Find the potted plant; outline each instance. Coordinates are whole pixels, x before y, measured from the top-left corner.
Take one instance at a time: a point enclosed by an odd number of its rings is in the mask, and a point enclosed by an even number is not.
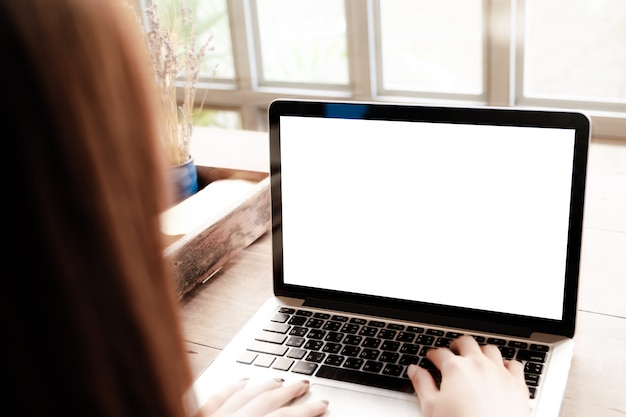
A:
[[[195,111],[196,87],[200,73],[200,66],[210,49],[210,38],[201,44],[197,45],[194,21],[191,11],[182,2],[179,8],[171,8],[167,10],[167,23],[162,22],[158,2],[154,1],[146,10],[145,32],[147,45],[153,65],[156,84],[160,92],[159,103],[162,108],[161,142],[166,160],[170,168],[170,179],[173,185],[175,203],[187,198],[198,190],[198,180],[195,164],[190,152],[190,142],[193,130],[192,117]],[[177,93],[178,86],[183,92],[181,101]]]

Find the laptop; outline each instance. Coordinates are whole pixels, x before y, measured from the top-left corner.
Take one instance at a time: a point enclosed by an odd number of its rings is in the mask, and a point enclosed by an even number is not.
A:
[[[423,356],[428,349],[447,345],[461,334],[470,334],[481,344],[495,344],[505,357],[523,361],[533,416],[558,416],[573,355],[590,120],[579,112],[481,107],[446,107],[335,101],[275,100],[269,108],[273,275],[274,293],[199,378],[194,388],[201,403],[229,382],[248,376],[252,381],[282,378],[287,382],[309,378],[312,388],[300,401],[327,399],[330,403],[329,416],[419,415],[419,402],[405,373],[408,364],[417,363],[438,378],[438,370]]]

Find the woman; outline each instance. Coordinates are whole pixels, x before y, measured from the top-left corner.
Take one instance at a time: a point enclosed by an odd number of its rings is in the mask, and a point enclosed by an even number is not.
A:
[[[1,289],[5,353],[5,386],[10,388],[5,408],[27,415],[48,415],[60,411],[67,415],[183,417],[198,415],[295,416],[308,417],[323,414],[329,405],[322,401],[288,407],[289,401],[308,391],[307,381],[286,386],[279,380],[247,388],[245,380],[230,386],[199,409],[188,393],[192,384],[171,277],[163,261],[159,217],[169,197],[162,178],[163,168],[156,140],[159,120],[151,69],[136,19],[130,8],[115,0],[0,0],[0,78],[3,82],[1,124],[5,132],[2,171],[5,184],[5,248],[1,255],[5,271]],[[445,415],[437,405],[442,394],[420,368],[412,368],[411,375],[429,416]],[[446,379],[445,361],[461,358],[468,345],[479,361],[489,360],[472,340],[459,345],[459,354],[435,359]],[[498,376],[517,381],[492,351]],[[514,385],[508,398],[515,398],[520,388]],[[455,395],[448,395],[446,401],[456,404]]]

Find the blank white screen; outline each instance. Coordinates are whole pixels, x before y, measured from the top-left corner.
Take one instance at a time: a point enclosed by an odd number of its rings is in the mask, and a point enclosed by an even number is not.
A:
[[[574,139],[574,130],[539,128],[282,116],[280,121],[284,283],[560,320],[562,313]]]

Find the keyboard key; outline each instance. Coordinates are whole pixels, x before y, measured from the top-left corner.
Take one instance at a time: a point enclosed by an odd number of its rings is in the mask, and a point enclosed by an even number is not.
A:
[[[344,324],[341,330],[341,332],[351,334],[357,334],[360,328],[360,326],[355,324],[347,323],[345,324]]]
[[[313,314],[313,312],[306,310],[297,310],[295,314],[298,316],[309,317],[311,317]]]
[[[281,357],[282,358],[277,358],[275,362],[274,363],[273,368],[279,370],[284,371],[288,371],[295,361],[292,359]]]
[[[379,333],[378,332],[378,337],[385,339],[392,340],[396,337],[397,332],[394,330],[385,329],[381,329]]]
[[[344,338],[343,343],[349,345],[356,345],[354,346],[361,344],[363,337],[361,336],[349,334]]]
[[[542,352],[548,352],[549,350],[549,346],[545,345],[533,344],[531,344],[529,348],[531,350]]]
[[[299,327],[295,326],[290,330],[289,335],[298,336],[305,336],[308,332],[310,330],[304,327]]]
[[[524,372],[527,373],[537,374],[541,374],[541,373],[543,369],[543,365],[538,363],[530,362],[526,362],[525,366],[524,367]]]
[[[410,355],[415,355],[418,353],[420,346],[418,345],[410,344],[406,344],[406,343],[401,346],[400,351],[402,353],[404,353]]]
[[[307,351],[303,349],[296,348],[292,348],[286,356],[289,358],[297,359],[301,359],[304,358],[307,353]]]
[[[352,370],[360,369],[364,362],[364,360],[359,358],[351,357],[347,358],[346,359],[344,365],[345,368],[354,369]]]
[[[393,351],[394,352],[398,350],[400,346],[400,343],[395,341],[385,340],[382,344],[380,348],[381,348],[381,350],[389,351]]]
[[[426,358],[422,358],[419,363],[419,366],[427,370],[436,370],[438,369],[430,360]]]
[[[318,367],[318,364],[311,362],[300,362],[296,363],[291,372],[308,375],[312,375]]]
[[[336,332],[337,331],[340,329],[342,324],[340,322],[334,321],[327,321],[322,328],[325,330]]]
[[[360,358],[368,360],[376,360],[380,354],[382,352],[378,351],[380,350],[370,349],[367,348],[362,350],[359,356]]]
[[[302,337],[296,336],[292,336],[287,340],[285,344],[286,346],[295,347],[300,347],[304,344],[306,339]]]
[[[355,357],[359,355],[361,349],[357,346],[352,346],[348,345],[343,347],[342,351],[340,353],[345,356],[348,356]]]
[[[303,347],[304,349],[313,350],[319,350],[322,348],[323,344],[324,343],[320,340],[308,340],[304,346]]]
[[[435,340],[435,337],[431,335],[419,334],[415,340],[415,343],[418,344],[426,346],[432,346]]]
[[[273,322],[273,321],[266,324],[263,329],[264,330],[272,332],[281,333],[285,334],[289,330],[290,326],[284,323],[285,322],[281,323]]]
[[[368,337],[372,337],[375,336],[378,331],[378,328],[374,327],[364,326],[364,328],[363,326],[359,332],[359,335]]]
[[[396,338],[397,341],[409,343],[413,342],[417,334],[409,332],[402,331],[400,332],[399,332]]]
[[[391,363],[395,363],[397,362],[399,357],[400,357],[399,353],[393,352],[383,352],[380,356],[379,360],[382,362]]]
[[[539,383],[540,376],[536,374],[525,374],[525,380],[527,385],[530,386],[537,387]]]
[[[363,370],[367,372],[377,373],[380,372],[384,365],[383,363],[376,361],[368,360],[363,367]]]
[[[506,340],[500,338],[496,338],[490,337],[491,338],[487,338],[487,344],[491,344],[495,345],[502,346],[506,345]]]
[[[259,355],[254,362],[254,365],[260,367],[269,368],[272,364],[276,358],[275,356],[265,355]]]
[[[500,351],[504,359],[513,359],[513,358],[515,355],[515,349],[510,347],[501,346],[497,346]]]
[[[324,324],[324,320],[315,318],[311,318],[307,320],[304,326],[310,328],[319,329]]]
[[[307,318],[302,316],[294,316],[290,318],[288,322],[291,325],[298,326],[302,326],[307,320]]]
[[[398,363],[401,365],[407,366],[411,364],[418,364],[420,358],[418,356],[414,355],[405,354],[400,357],[400,359]]]
[[[284,346],[260,341],[254,341],[248,346],[248,350],[253,352],[264,353],[270,354],[278,356],[283,356],[287,352],[288,348]]]
[[[394,376],[399,377],[402,373],[404,369],[404,367],[399,365],[391,364],[386,364],[382,371],[383,376],[384,375]]]
[[[517,359],[521,361],[528,361],[535,362],[544,363],[546,358],[546,352],[541,352],[526,350],[519,350],[516,356],[516,360]]]
[[[426,330],[422,327],[412,326],[407,326],[406,330],[407,332],[418,333],[422,333]]]
[[[326,331],[318,329],[311,329],[309,332],[307,337],[311,339],[322,340],[326,335]]]
[[[373,338],[371,337],[366,337],[361,344],[362,347],[370,348],[375,349],[379,347],[381,343],[380,339]]]
[[[272,322],[285,323],[290,317],[290,315],[288,314],[278,313],[274,315],[271,320]]]
[[[271,332],[263,331],[262,332],[258,334],[255,338],[255,340],[272,343],[278,344],[282,344],[287,338],[288,337],[283,334]]]
[[[444,331],[437,329],[427,329],[426,332],[426,334],[436,336],[444,336]]]
[[[237,362],[245,364],[251,364],[255,360],[258,355],[257,353],[249,351],[245,351],[237,360]]]
[[[324,353],[311,351],[307,356],[305,359],[306,361],[311,362],[321,363],[324,359],[326,355]]]
[[[325,364],[333,366],[341,366],[345,358],[346,357],[344,357],[340,355],[328,355],[324,363]]]
[[[452,339],[443,337],[440,337],[435,341],[434,346],[437,347],[449,347],[449,346],[452,341]]]
[[[397,391],[408,393],[413,393],[414,389],[410,380],[383,375],[370,373],[366,373],[343,368],[339,368],[322,365],[316,375],[316,376],[335,380],[355,383]]]
[[[326,353],[331,353],[335,354],[340,352],[342,347],[342,345],[338,343],[328,342],[323,346],[322,351]]]

